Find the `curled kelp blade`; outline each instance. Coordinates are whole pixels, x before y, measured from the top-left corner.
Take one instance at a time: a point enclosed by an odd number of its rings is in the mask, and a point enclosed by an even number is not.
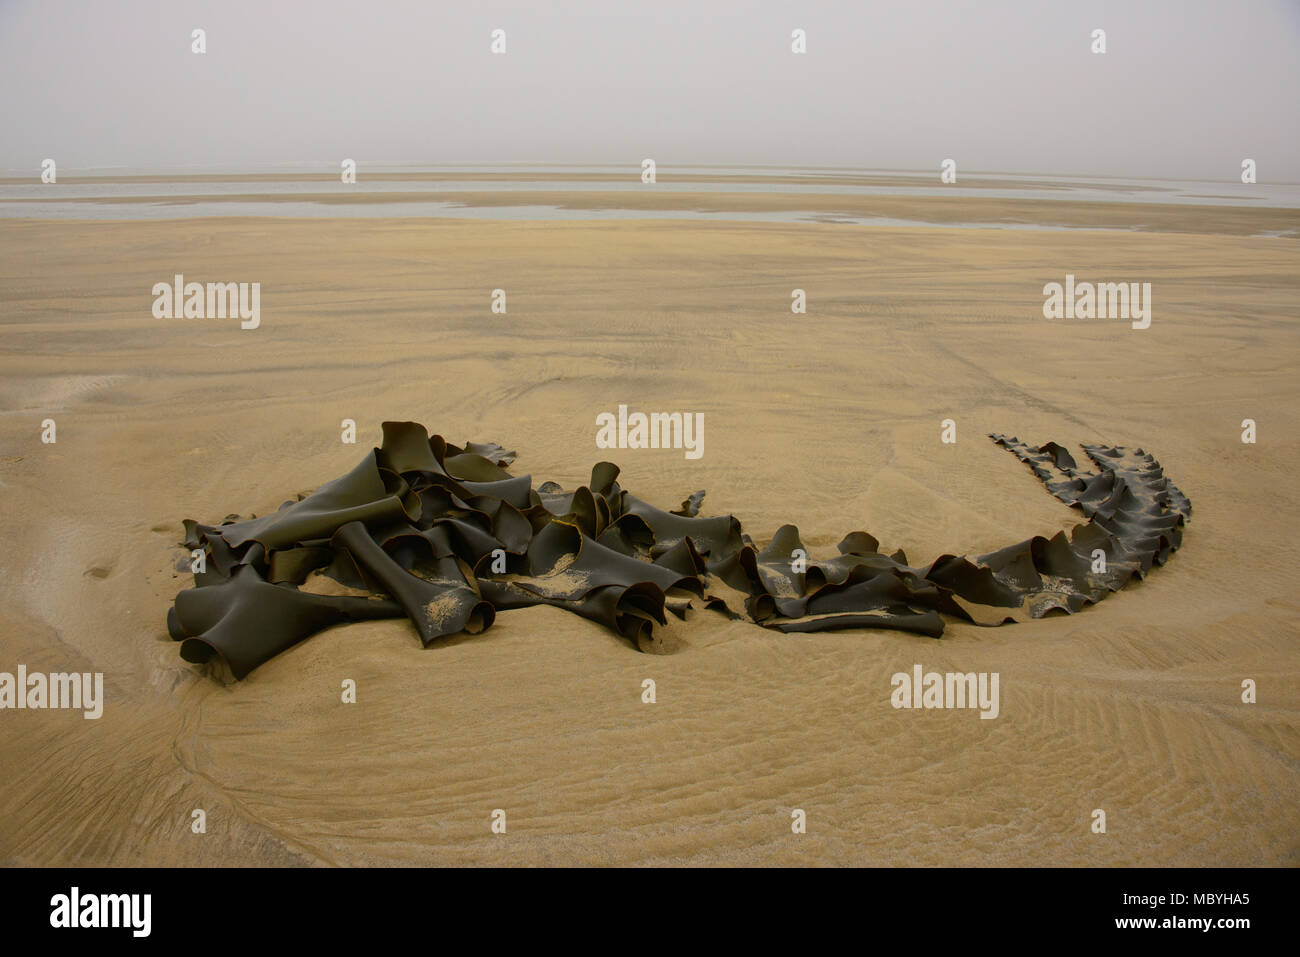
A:
[[[784,633],[879,627],[940,637],[946,615],[988,626],[1082,609],[1163,564],[1181,543],[1191,504],[1144,450],[1083,445],[1090,469],[1055,442],[1034,448],[1013,437],[990,436],[1028,465],[1055,497],[1080,511],[1087,521],[1049,538],[1037,536],[973,558],[947,554],[924,566],[911,566],[901,549],[887,556],[865,530],[846,534],[833,557],[811,557],[794,525],[782,526],[764,546],[755,545],[734,516],[700,516],[703,491],[690,494],[676,510],[664,511],[621,488],[617,464],[598,462],[588,484],[570,489],[507,472],[517,454],[491,442],[454,445],[415,422],[384,422],[382,444],[344,475],[260,518],[229,516],[216,526],[185,520],[185,546],[203,553],[191,588],[181,591],[167,615],[167,627],[185,660],[202,664],[217,658],[236,679],[310,635],[348,621],[406,617],[426,647],[451,634],[479,634],[490,627],[499,611],[548,604],[601,624],[644,652],[668,651],[659,634],[669,615],[685,621],[695,602]]]
[[[345,622],[401,617],[404,608],[390,600],[363,597],[316,595],[267,583],[252,564],[237,565],[230,578],[218,584],[184,590],[177,597],[167,619],[169,635],[180,643],[181,658],[194,663],[207,663],[215,654],[224,661],[233,677],[240,679],[267,660],[317,632]]]

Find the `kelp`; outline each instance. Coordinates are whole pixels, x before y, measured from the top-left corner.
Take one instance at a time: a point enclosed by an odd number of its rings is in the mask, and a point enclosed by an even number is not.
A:
[[[703,490],[690,494],[676,510],[663,511],[620,487],[618,465],[598,462],[588,484],[571,490],[507,472],[517,454],[492,443],[456,446],[414,422],[384,422],[382,442],[348,473],[268,515],[207,525],[185,520],[185,547],[203,555],[193,586],[178,593],[166,623],[186,662],[216,662],[237,679],[313,633],[351,621],[406,617],[425,647],[448,635],[483,633],[499,612],[545,603],[611,628],[643,652],[664,650],[655,630],[671,614],[683,619],[696,602],[778,632],[799,633],[833,629],[888,628],[940,637],[947,616],[987,626],[1079,611],[1165,563],[1181,543],[1191,504],[1143,450],[1083,445],[1093,469],[1082,468],[1066,449],[1052,442],[1036,448],[1001,434],[990,437],[1030,466],[1049,492],[1087,518],[1068,533],[1036,537],[973,558],[944,554],[927,565],[913,567],[902,550],[886,556],[864,530],[847,533],[832,558],[811,558],[794,525],[783,525],[763,548],[754,543],[734,516],[701,516]],[[333,595],[302,587],[321,577],[333,583]]]

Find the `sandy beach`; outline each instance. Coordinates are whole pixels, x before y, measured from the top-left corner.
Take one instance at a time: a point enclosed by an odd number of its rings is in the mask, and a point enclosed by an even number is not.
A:
[[[1255,235],[1297,226],[1296,210],[1024,203],[970,199],[941,203],[951,221],[1011,219],[1135,231],[1043,231],[735,222],[202,219],[136,222],[6,220],[0,227],[0,496],[6,514],[0,611],[5,660],[48,671],[103,671],[105,713],[9,711],[0,726],[0,861],[7,864],[1036,865],[1296,865],[1300,690],[1292,551],[1297,505],[1300,240]],[[548,607],[503,612],[489,631],[422,648],[405,620],[340,626],[306,641],[230,686],[181,661],[163,623],[170,600],[186,584],[181,520],[264,513],[353,467],[388,419],[415,419],[454,442],[495,441],[519,453],[512,471],[574,487],[608,457],[639,496],[667,508],[703,487],[705,515],[735,514],[760,541],[789,521],[821,555],[856,528],[917,560],[990,549],[1079,521],[986,432],[1040,442],[1132,444],[1155,454],[1195,508],[1181,549],[1165,568],[1082,613],[992,629],[953,621],[941,640],[883,630],[784,636],[704,610],[675,627],[677,654],[646,656],[599,626]],[[620,404],[706,413],[707,452],[696,462],[673,450],[597,450],[594,417]],[[1001,715],[892,709],[889,676],[919,663],[928,670],[1000,673]],[[1152,323],[1043,319],[1043,285],[1069,272],[1081,278],[1152,283]],[[196,281],[260,281],[262,324],[153,318],[151,287],[179,272]],[[701,195],[698,209],[815,208],[816,197]],[[930,219],[941,204],[894,197],[834,201],[878,215]],[[518,202],[489,187],[456,202]],[[340,420],[356,420],[358,445],[340,443]],[[807,315],[790,314],[793,288],[807,291]],[[791,835],[793,808],[807,811],[808,834]],[[1107,834],[1090,833],[1093,809],[1107,811]],[[490,814],[506,810],[508,834],[491,834]],[[1258,443],[1240,441],[1244,418],[1258,421]],[[1241,703],[1245,678],[1258,682],[1258,704]],[[955,419],[958,442],[940,443],[943,419]],[[656,680],[657,703],[641,703],[642,679]],[[357,703],[340,703],[342,680],[356,681]],[[57,443],[41,444],[44,419],[57,421]],[[193,810],[207,812],[207,834],[191,833]],[[496,288],[508,293],[507,314],[490,311]]]

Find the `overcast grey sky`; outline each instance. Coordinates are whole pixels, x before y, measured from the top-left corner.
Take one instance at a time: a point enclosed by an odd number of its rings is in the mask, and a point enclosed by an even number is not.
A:
[[[739,0],[455,3],[438,0],[188,0],[0,0],[0,168],[38,172],[42,158],[55,158],[63,175],[85,167],[251,166],[314,160],[453,162],[496,160],[631,164],[652,156],[665,173],[675,164],[748,164],[932,169],[951,156],[962,170],[1237,180],[1243,157],[1256,159],[1260,181],[1300,182],[1300,0],[1168,0],[997,2],[743,2]],[[192,54],[190,34],[196,26],[207,30],[207,54]],[[791,53],[791,30],[807,30],[808,54]],[[489,53],[492,29],[506,30],[507,54]],[[1090,53],[1092,29],[1106,29],[1107,53]]]

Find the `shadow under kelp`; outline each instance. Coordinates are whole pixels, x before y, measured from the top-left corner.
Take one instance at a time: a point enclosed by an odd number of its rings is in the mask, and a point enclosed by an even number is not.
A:
[[[598,463],[588,484],[569,491],[549,482],[534,489],[530,475],[512,476],[506,469],[517,456],[494,444],[452,445],[413,422],[385,422],[382,443],[348,473],[269,515],[205,526],[187,519],[185,545],[205,556],[194,587],[180,592],[167,616],[167,628],[187,662],[214,662],[236,679],[310,635],[346,621],[407,617],[426,646],[443,636],[487,630],[499,611],[547,603],[601,623],[648,653],[665,650],[655,629],[670,613],[684,619],[694,600],[765,627],[789,633],[865,627],[898,629],[939,637],[947,614],[986,626],[1040,617],[1054,610],[1076,612],[1164,563],[1179,546],[1191,504],[1143,450],[1083,446],[1097,470],[1085,470],[1058,444],[1031,447],[1012,437],[990,436],[1030,466],[1053,495],[1085,514],[1087,521],[1051,538],[1034,537],[973,559],[945,554],[926,566],[910,566],[902,550],[886,557],[866,531],[846,534],[834,559],[812,560],[793,525],[782,526],[764,548],[756,546],[733,516],[700,517],[703,492],[695,492],[675,511],[661,511],[619,487],[617,465]],[[319,594],[299,588],[316,572],[354,594]]]

